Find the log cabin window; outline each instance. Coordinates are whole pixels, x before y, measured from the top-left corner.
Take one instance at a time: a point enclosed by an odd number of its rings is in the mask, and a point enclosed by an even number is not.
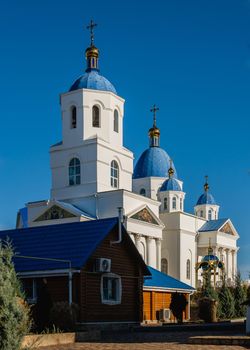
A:
[[[121,303],[122,290],[121,277],[115,274],[111,273],[106,273],[108,274],[103,274],[101,278],[101,299],[103,304],[112,305],[116,305]]]
[[[37,287],[36,280],[34,279],[23,279],[22,282],[22,289],[24,293],[25,297],[26,300],[28,304],[32,304],[36,303],[37,299]]]

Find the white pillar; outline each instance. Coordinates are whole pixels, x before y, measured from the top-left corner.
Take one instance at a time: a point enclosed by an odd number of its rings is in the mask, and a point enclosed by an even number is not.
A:
[[[156,267],[160,272],[161,270],[161,239],[156,239]]]
[[[135,245],[139,252],[139,248],[140,236],[139,234],[134,234],[135,244]]]
[[[153,256],[152,245],[153,239],[152,237],[148,237],[146,238],[147,246],[147,265],[154,267],[155,267],[153,263]]]

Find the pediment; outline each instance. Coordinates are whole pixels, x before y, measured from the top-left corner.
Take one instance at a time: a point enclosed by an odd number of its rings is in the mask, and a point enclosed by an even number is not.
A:
[[[52,206],[36,219],[35,222],[41,221],[52,220],[57,220],[59,219],[72,218],[77,216],[73,214],[66,210],[62,208],[57,205],[52,205]]]
[[[155,216],[151,214],[153,213],[146,207],[145,207],[142,209],[130,216],[130,218],[137,220],[142,221],[153,224],[158,225],[159,225],[159,222],[153,217]]]
[[[233,229],[231,224],[229,223],[231,222],[226,222],[220,229],[219,231],[230,235],[235,235],[234,229]]]

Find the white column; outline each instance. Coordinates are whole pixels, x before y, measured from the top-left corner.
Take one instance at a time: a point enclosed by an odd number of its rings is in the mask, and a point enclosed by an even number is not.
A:
[[[161,270],[161,239],[156,239],[156,267],[160,272]]]
[[[233,250],[231,251],[232,263],[231,261],[232,265],[232,279],[234,280],[236,274],[235,273],[235,251]]]
[[[140,237],[142,237],[138,234],[134,234],[135,244],[135,245],[139,252],[139,247]]]
[[[153,258],[152,245],[153,239],[152,237],[148,237],[146,238],[147,248],[147,264],[150,266],[154,267],[153,264]]]
[[[228,280],[229,276],[229,249],[226,249],[226,277]]]

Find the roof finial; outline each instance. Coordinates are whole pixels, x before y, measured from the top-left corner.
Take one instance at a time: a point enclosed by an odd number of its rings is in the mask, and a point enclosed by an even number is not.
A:
[[[158,127],[157,129],[156,122],[156,112],[159,111],[159,108],[154,104],[150,111],[153,112],[153,127],[149,129],[150,145],[150,147],[159,147],[159,143],[160,131]]]
[[[173,163],[172,159],[169,159],[170,166],[168,170],[169,178],[171,178],[174,174]]]
[[[99,71],[98,63],[99,51],[94,45],[94,34],[93,30],[97,25],[97,23],[96,25],[92,19],[87,27],[90,31],[90,38],[91,40],[90,47],[87,48],[85,52],[86,57],[87,61],[87,67],[86,72],[90,72],[92,70]]]
[[[208,178],[207,174],[205,177],[205,180],[204,189],[206,193],[209,189]]]
[[[154,104],[152,108],[151,107],[150,111],[153,112],[153,127],[156,128],[156,112],[159,111],[159,108]]]
[[[95,22],[91,19],[90,23],[86,28],[90,30],[90,36],[91,42],[91,46],[94,46],[94,30],[93,32],[94,27],[98,26],[96,25],[98,24],[94,23]]]

